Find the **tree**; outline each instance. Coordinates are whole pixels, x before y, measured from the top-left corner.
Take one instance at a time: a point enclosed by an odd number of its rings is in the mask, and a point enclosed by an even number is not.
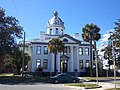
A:
[[[49,41],[48,48],[50,52],[50,53],[54,53],[55,56],[54,60],[55,58],[54,63],[54,67],[55,75],[57,71],[56,68],[56,57],[58,52],[62,52],[64,49],[64,45],[62,41],[58,38],[53,38],[53,39]]]
[[[1,67],[3,64],[4,57],[6,54],[10,54],[14,52],[14,49],[17,45],[16,38],[22,38],[22,33],[23,29],[19,24],[18,20],[14,17],[10,16],[5,16],[5,10],[2,8],[0,8],[0,69],[2,69],[2,67]]]
[[[115,52],[118,53],[118,57],[116,58],[116,64],[119,67],[120,66],[119,55],[120,55],[120,19],[118,19],[118,22],[115,22],[115,27],[113,32],[110,32],[111,33],[110,36],[108,40],[109,40],[109,44],[113,43],[113,47],[115,47]],[[111,45],[112,46],[112,45]],[[118,59],[117,59],[118,58]]]
[[[4,61],[5,59],[4,65],[4,69],[9,69],[13,71],[14,72],[16,73],[14,74],[20,74],[20,70],[22,67],[22,66],[23,52],[18,48],[20,47],[16,47],[14,50],[14,52],[10,55],[11,54],[6,54],[5,57]],[[24,66],[28,65],[28,61],[32,58],[27,54],[29,53],[24,53],[25,59],[24,65],[25,64]]]
[[[99,32],[100,31],[100,28],[97,25],[94,25],[92,22],[91,24],[86,24],[85,27],[82,29],[82,37],[84,41],[86,41],[86,42],[90,42],[90,74],[92,76],[92,48],[93,48],[92,41],[98,41],[101,38],[101,34]],[[96,46],[96,45],[95,45]],[[95,48],[96,48],[96,47]]]
[[[16,51],[13,56],[14,60],[13,62],[16,66],[16,68],[18,72],[19,75],[20,71],[20,70],[22,67],[23,53],[23,51],[18,48],[20,47],[16,48]],[[28,61],[32,60],[31,59],[30,55],[28,53],[24,53],[24,66],[28,66],[26,65],[28,65]],[[26,71],[26,68],[24,67],[24,70],[22,71]]]
[[[111,58],[112,54],[112,47],[109,45],[107,46],[103,49],[101,51],[103,52],[104,50],[104,59],[107,59],[108,60],[108,64],[109,72],[108,72],[110,75],[110,65],[114,64],[113,63],[112,59],[111,61],[112,56]]]
[[[114,46],[116,47],[120,47],[120,19],[118,19],[118,22],[115,22],[115,26],[116,25],[113,32],[109,32],[111,33],[113,34],[110,34],[110,36],[108,40],[113,41],[114,39]]]

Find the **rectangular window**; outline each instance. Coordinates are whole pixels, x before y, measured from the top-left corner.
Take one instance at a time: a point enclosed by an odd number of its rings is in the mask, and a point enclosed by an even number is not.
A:
[[[44,69],[48,69],[48,59],[44,59],[43,66]]]
[[[37,46],[36,51],[37,54],[41,54],[41,46]]]
[[[44,46],[44,54],[48,54],[48,47],[46,46]]]
[[[83,60],[81,60],[79,61],[80,69],[83,69]]]
[[[36,67],[41,66],[41,60],[40,59],[36,59]]]
[[[64,53],[66,56],[67,52],[67,47],[64,47]]]
[[[85,54],[88,55],[89,55],[89,48],[87,46],[85,49]]]
[[[83,48],[81,46],[79,49],[79,55],[83,55]]]
[[[90,67],[90,65],[89,60],[86,60],[86,68]]]

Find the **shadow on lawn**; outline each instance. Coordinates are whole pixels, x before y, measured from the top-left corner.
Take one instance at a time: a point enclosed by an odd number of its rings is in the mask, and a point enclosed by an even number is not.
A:
[[[1,76],[0,79],[0,84],[13,85],[37,85],[39,83],[49,83],[49,78],[47,77],[37,77],[39,78],[33,77],[28,77],[14,76],[10,77],[12,76]]]

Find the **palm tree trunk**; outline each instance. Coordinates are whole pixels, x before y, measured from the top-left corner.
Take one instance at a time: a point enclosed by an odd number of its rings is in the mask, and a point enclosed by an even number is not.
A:
[[[92,35],[90,35],[90,76],[92,77],[93,76],[92,69]]]
[[[55,57],[54,60],[55,58],[54,66],[54,70],[56,76],[57,73],[56,66],[56,62],[57,52],[55,52]]]

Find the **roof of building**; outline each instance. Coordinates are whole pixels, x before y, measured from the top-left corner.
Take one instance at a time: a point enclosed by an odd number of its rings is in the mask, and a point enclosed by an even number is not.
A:
[[[64,35],[59,36],[59,38],[65,37],[65,36],[69,38],[79,44],[81,43],[81,41],[76,39],[71,36],[67,34],[62,34]]]

